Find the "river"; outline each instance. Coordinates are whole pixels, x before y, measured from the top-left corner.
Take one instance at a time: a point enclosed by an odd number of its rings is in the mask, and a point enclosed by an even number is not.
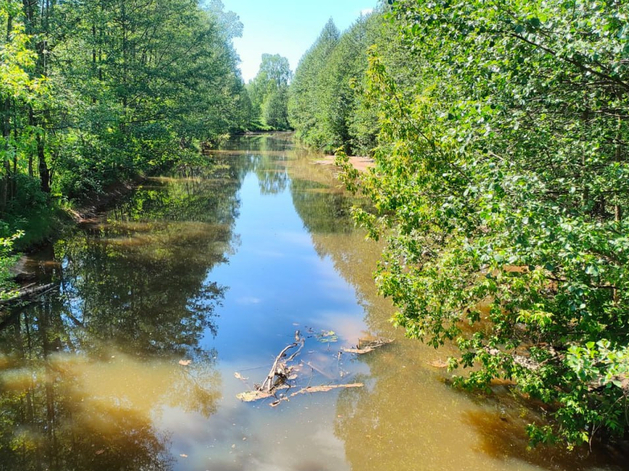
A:
[[[0,470],[147,470],[276,471],[611,470],[629,469],[612,451],[563,453],[543,448],[528,451],[524,425],[530,420],[543,420],[543,409],[509,394],[505,386],[496,385],[493,395],[464,393],[451,388],[443,363],[449,354],[408,339],[388,322],[394,308],[377,294],[372,277],[380,249],[352,225],[350,207],[361,202],[348,197],[334,177],[334,168],[317,162],[322,158],[294,145],[291,134],[242,136],[206,158],[212,165],[185,166],[161,177],[148,179],[128,197],[29,260],[42,281],[56,281],[59,287],[33,304],[0,315]],[[295,340],[296,330],[306,343],[295,361],[298,370],[293,392],[308,386],[364,384],[360,387],[291,396],[291,390],[273,407],[274,398],[247,404],[235,397],[262,382],[279,352]],[[366,338],[389,338],[395,342],[362,356],[341,351]]]

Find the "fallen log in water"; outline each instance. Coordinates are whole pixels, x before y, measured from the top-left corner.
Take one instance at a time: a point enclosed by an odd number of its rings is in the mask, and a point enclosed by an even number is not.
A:
[[[343,348],[342,351],[346,353],[351,353],[355,354],[360,355],[372,352],[376,349],[389,344],[393,342],[393,339],[379,338],[374,339],[359,339],[358,345],[354,348]]]
[[[289,398],[282,394],[279,399],[275,392],[276,391],[290,388],[287,386],[279,386],[273,393],[257,390],[249,391],[238,394],[236,397],[243,402],[257,402],[255,401],[271,398],[277,399],[269,405],[276,406],[282,401],[287,400]],[[309,386],[302,388],[297,391],[290,394],[290,397],[294,397],[299,395],[324,392],[328,392],[337,389],[342,389],[359,388],[365,385],[362,383],[350,383],[348,384],[337,384],[313,386]]]
[[[264,399],[275,397],[274,393],[264,392],[266,391],[262,391],[255,389],[257,390],[247,391],[239,394],[235,397],[244,402],[253,402]]]
[[[301,394],[305,394],[321,392],[328,392],[335,389],[340,389],[359,388],[365,385],[362,383],[350,383],[348,384],[325,385],[315,386],[309,386],[301,389],[291,394],[290,397],[293,397]]]
[[[50,283],[44,285],[34,286],[34,284],[28,285],[26,287],[19,290],[12,296],[6,299],[0,300],[0,306],[8,305],[22,301],[28,301],[38,296],[45,294],[50,291],[54,289],[57,285],[57,283]]]

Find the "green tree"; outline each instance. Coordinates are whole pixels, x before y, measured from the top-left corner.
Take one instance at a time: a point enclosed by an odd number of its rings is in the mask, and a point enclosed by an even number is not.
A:
[[[288,129],[287,103],[288,99],[288,89],[292,74],[288,60],[280,55],[263,54],[258,74],[247,86],[252,105],[252,116],[259,121],[261,125],[274,129]]]
[[[36,195],[30,180],[37,178],[43,193],[53,192],[72,199],[100,189],[107,183],[149,172],[183,157],[200,145],[215,142],[228,133],[242,129],[247,125],[249,102],[237,65],[238,59],[231,42],[243,29],[235,13],[225,12],[222,2],[215,0],[203,8],[196,0],[144,1],[100,0],[96,2],[54,1],[4,1],[0,4],[2,60],[0,99],[2,167],[0,206],[4,219],[19,219],[28,209],[25,203],[29,196],[41,204],[42,198]]]
[[[34,108],[45,96],[47,89],[47,80],[41,73],[37,74],[38,55],[30,48],[31,36],[27,27],[27,18],[22,8],[21,2],[13,1],[5,1],[0,4],[0,21],[5,27],[0,37],[0,117],[1,121],[0,152],[2,156],[2,175],[0,185],[0,211],[5,212],[11,200],[19,196],[20,188],[17,186],[20,172],[27,171],[30,178],[34,176],[32,147],[35,140],[41,145],[41,136],[34,125]],[[28,167],[24,169],[23,154],[28,154]],[[43,162],[43,168],[47,165]]]
[[[376,11],[366,16],[361,16],[348,30],[336,36],[338,40],[330,42],[334,35],[331,25],[327,25],[322,36],[303,57],[297,72],[297,76],[291,87],[291,98],[290,105],[292,124],[298,135],[306,144],[328,152],[341,148],[347,154],[370,154],[376,146],[376,138],[380,127],[377,117],[378,104],[365,98],[366,74],[368,66],[368,49],[375,44],[382,52],[382,59],[394,76],[406,80],[414,75],[410,72],[412,65],[407,54],[400,44],[400,39],[394,25],[385,19],[384,14],[390,7],[381,4]]]
[[[81,135],[87,127],[91,135],[79,137],[88,145],[79,152],[89,155],[83,172],[101,175],[100,180],[113,180],[146,170],[174,158],[194,141],[211,141],[219,135],[241,127],[238,100],[245,93],[236,66],[236,56],[231,45],[231,34],[222,29],[219,5],[215,2],[210,10],[201,10],[193,0],[179,0],[168,2],[127,2],[108,0],[99,4],[82,6],[83,10],[76,12],[82,28],[64,50],[62,60],[70,66],[66,75],[73,94],[83,101],[83,107],[79,108],[72,127]],[[79,160],[70,151],[66,163],[73,166]],[[104,148],[108,150],[106,160],[98,159]],[[88,122],[88,126],[76,126],[80,122]]]
[[[301,59],[297,68],[289,91],[288,106],[288,113],[290,125],[297,130],[297,136],[308,144],[316,146],[321,142],[319,137],[321,133],[319,126],[322,114],[321,107],[323,99],[324,89],[322,85],[322,79],[325,66],[340,39],[340,33],[331,18],[324,27],[316,41]]]
[[[317,146],[332,152],[340,146],[348,153],[368,152],[375,144],[375,136],[377,132],[377,116],[364,106],[361,100],[361,91],[364,85],[365,74],[368,66],[367,52],[369,47],[378,41],[383,21],[381,14],[377,13],[367,16],[363,16],[343,33],[326,63],[320,77],[320,108],[317,126],[320,130]]]
[[[623,215],[629,201],[627,146],[629,135],[627,108],[629,104],[629,38],[623,2],[589,1],[531,3],[519,0],[466,2],[399,0],[394,3],[392,15],[413,70],[404,76],[387,68],[375,49],[371,55],[369,95],[379,109],[381,129],[375,169],[363,176],[346,166],[346,181],[372,198],[376,212],[356,211],[357,219],[376,237],[385,237],[389,242],[376,277],[382,293],[391,297],[399,309],[396,321],[408,334],[438,346],[446,342],[457,342],[463,354],[450,362],[450,367],[475,367],[459,381],[466,386],[488,388],[494,377],[514,381],[521,392],[546,403],[552,419],[548,425],[529,428],[533,442],[561,439],[571,447],[601,437],[623,435],[628,425],[625,412],[629,381],[627,218]]]

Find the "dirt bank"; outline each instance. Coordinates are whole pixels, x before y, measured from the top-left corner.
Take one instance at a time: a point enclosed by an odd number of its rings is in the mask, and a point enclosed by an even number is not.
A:
[[[361,171],[365,171],[369,168],[374,166],[374,161],[372,158],[363,156],[353,156],[349,157],[349,161],[357,170]],[[314,163],[321,165],[335,165],[335,161],[336,157],[333,155],[327,155],[322,159],[318,160]]]
[[[135,189],[145,179],[142,177],[136,180],[123,182],[117,182],[108,186],[102,193],[94,193],[86,197],[82,203],[75,208],[69,209],[66,211],[76,223],[84,223],[92,221],[96,218],[99,213],[106,209],[112,204]]]

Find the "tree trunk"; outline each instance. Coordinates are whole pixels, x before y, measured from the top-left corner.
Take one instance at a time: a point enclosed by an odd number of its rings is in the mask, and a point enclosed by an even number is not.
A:
[[[45,157],[45,139],[41,135],[37,135],[37,151],[39,162],[39,168],[40,182],[42,191],[46,193],[50,193],[50,171],[47,165]]]

